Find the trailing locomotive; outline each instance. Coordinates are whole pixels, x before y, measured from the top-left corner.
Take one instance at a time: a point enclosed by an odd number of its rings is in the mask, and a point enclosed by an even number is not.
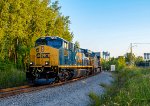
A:
[[[100,71],[100,60],[97,54],[87,49],[83,49],[76,47],[76,45],[63,39],[59,37],[51,36],[45,36],[47,37],[42,37],[36,40],[35,45],[35,47],[30,50],[30,65],[26,73],[26,78],[34,83],[38,83],[39,81],[54,82],[62,81],[71,79],[76,77],[87,76],[89,75]]]

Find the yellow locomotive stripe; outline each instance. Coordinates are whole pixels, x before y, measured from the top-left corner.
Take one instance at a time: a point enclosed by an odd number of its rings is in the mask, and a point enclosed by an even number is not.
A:
[[[76,68],[74,69],[79,68],[93,68],[93,66],[66,66],[62,65],[58,67],[61,68]]]
[[[62,68],[72,68],[76,69],[81,68],[85,69],[86,68],[93,68],[93,66],[71,66],[65,65],[61,65],[57,67]],[[32,67],[53,67],[51,66],[29,66]]]
[[[32,67],[46,67],[44,66],[29,66]]]

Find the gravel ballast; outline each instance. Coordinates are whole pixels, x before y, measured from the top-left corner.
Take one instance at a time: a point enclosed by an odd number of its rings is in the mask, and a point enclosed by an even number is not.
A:
[[[99,85],[101,84],[99,83],[105,83],[109,85],[113,82],[112,74],[108,72],[101,72],[101,73],[92,77],[90,77],[86,79],[63,85],[61,86],[50,88],[48,88],[44,90],[30,93],[26,93],[18,95],[3,99],[0,99],[0,106],[86,106],[90,104],[90,100],[89,96],[88,96],[90,92],[93,92],[97,94],[101,94],[104,93],[105,89]]]

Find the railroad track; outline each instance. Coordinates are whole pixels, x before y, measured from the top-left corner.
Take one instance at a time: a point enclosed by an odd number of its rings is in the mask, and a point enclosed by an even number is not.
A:
[[[37,91],[44,90],[44,89],[54,87],[59,86],[70,83],[81,80],[88,78],[100,73],[100,72],[97,73],[89,76],[77,78],[70,80],[62,82],[52,84],[40,86],[36,86],[30,85],[23,86],[11,88],[3,89],[0,90],[0,98],[4,98],[20,94],[25,93]]]

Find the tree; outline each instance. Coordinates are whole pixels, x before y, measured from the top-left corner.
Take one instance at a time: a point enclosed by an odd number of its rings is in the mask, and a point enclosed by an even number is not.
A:
[[[134,65],[135,59],[135,55],[130,53],[127,53],[125,56],[125,60],[127,64]]]
[[[80,48],[80,44],[77,40],[75,43],[75,47],[78,48]]]
[[[144,64],[144,60],[142,56],[138,56],[137,58],[136,56],[135,62],[136,66],[142,66]]]
[[[17,67],[24,67],[29,57],[29,52],[30,48],[34,47],[35,40],[40,37],[43,36],[58,36],[63,38],[71,42],[73,38],[73,34],[70,30],[69,26],[71,23],[69,19],[69,16],[64,16],[60,11],[61,8],[58,1],[56,1],[50,5],[50,0],[0,0],[0,61],[9,61],[17,65]]]
[[[126,65],[125,58],[123,56],[119,56],[117,60],[117,70],[119,70],[123,69]]]

